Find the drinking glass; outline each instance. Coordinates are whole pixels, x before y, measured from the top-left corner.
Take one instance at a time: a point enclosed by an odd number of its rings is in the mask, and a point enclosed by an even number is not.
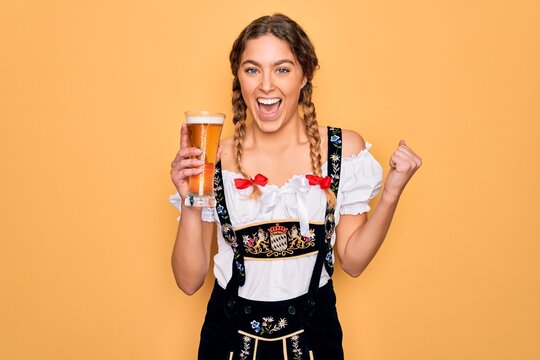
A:
[[[214,191],[214,180],[215,164],[217,161],[217,152],[225,115],[221,113],[206,111],[189,111],[185,113],[191,147],[200,148],[203,152],[198,158],[204,161],[203,170],[200,174],[189,177],[189,188],[185,203],[189,206],[202,207],[215,207],[216,203]]]

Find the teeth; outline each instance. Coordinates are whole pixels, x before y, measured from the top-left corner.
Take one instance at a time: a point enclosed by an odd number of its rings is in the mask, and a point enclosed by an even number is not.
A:
[[[278,98],[266,99],[268,98],[260,98],[256,100],[258,101],[258,102],[265,105],[271,105],[276,103],[280,101],[280,99]]]

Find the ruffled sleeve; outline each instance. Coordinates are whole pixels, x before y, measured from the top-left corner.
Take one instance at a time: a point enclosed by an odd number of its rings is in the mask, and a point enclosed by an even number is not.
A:
[[[204,221],[209,222],[213,222],[217,221],[217,216],[215,213],[215,208],[203,208],[201,212],[201,219]],[[169,202],[176,208],[180,211],[181,207],[181,198],[178,192],[176,192],[176,194],[169,196]],[[181,213],[177,219],[179,221],[181,217]]]
[[[339,213],[343,215],[354,215],[364,213],[370,211],[369,201],[380,192],[382,185],[383,170],[381,166],[369,151],[372,145],[366,142],[366,148],[356,155],[342,159],[342,164],[340,186],[340,190],[338,194],[338,203]]]

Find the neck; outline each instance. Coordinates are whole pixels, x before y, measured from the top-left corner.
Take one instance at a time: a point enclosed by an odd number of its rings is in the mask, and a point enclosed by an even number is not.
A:
[[[244,144],[244,148],[253,150],[262,149],[273,149],[277,150],[287,148],[295,145],[304,144],[309,141],[305,132],[305,127],[302,119],[298,113],[294,118],[290,119],[286,124],[278,130],[273,132],[265,132],[253,123],[248,126],[246,130],[246,135]]]

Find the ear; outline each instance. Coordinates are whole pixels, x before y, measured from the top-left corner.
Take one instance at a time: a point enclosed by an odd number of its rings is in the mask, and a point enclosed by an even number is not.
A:
[[[302,83],[301,89],[302,88],[307,84],[307,78],[304,76]]]

